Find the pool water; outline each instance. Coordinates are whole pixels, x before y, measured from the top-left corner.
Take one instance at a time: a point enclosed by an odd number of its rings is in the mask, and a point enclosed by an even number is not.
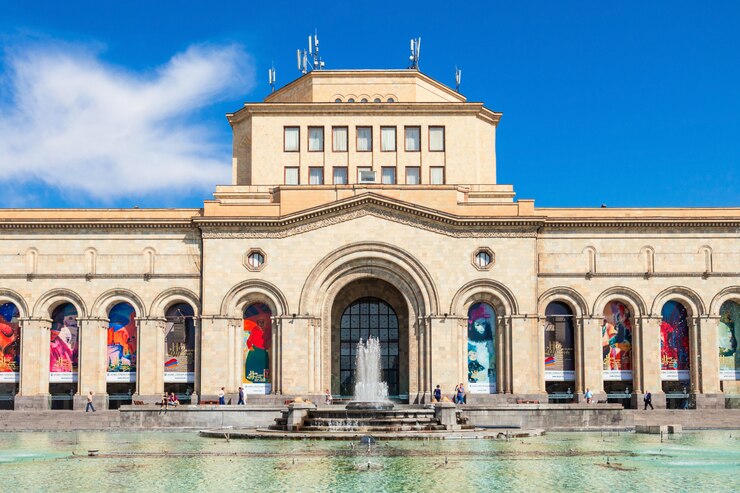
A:
[[[541,437],[509,441],[475,440],[379,442],[369,450],[365,445],[331,441],[224,440],[200,437],[191,432],[119,432],[0,433],[0,492],[145,491],[178,492],[196,491],[301,492],[311,491],[362,492],[387,492],[549,491],[620,492],[740,491],[740,431],[702,431],[667,437],[629,433],[552,433]],[[87,457],[89,449],[99,449],[99,457]]]

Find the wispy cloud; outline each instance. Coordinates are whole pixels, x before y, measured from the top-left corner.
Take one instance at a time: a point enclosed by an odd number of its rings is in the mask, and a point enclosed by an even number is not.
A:
[[[215,183],[228,183],[230,176],[230,153],[224,142],[215,142],[213,130],[198,122],[197,111],[213,103],[249,90],[254,82],[253,66],[249,57],[240,46],[192,46],[156,69],[143,73],[103,63],[96,51],[88,47],[46,43],[42,46],[8,49],[5,53],[0,90],[0,168],[6,183],[42,182],[59,190],[63,195],[76,194],[105,203],[127,196],[145,196],[168,190],[212,190]]]

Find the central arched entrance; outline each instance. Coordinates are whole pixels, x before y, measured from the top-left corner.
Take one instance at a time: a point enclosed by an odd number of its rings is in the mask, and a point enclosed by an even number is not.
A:
[[[398,318],[392,307],[382,299],[371,297],[365,297],[352,302],[343,312],[340,322],[340,394],[345,395],[352,395],[355,382],[355,370],[357,346],[360,341],[365,341],[371,337],[380,340],[382,377],[388,386],[389,395],[396,396],[400,395],[399,378],[399,325]]]
[[[384,380],[388,385],[390,398],[404,401],[409,399],[409,330],[410,324],[408,303],[397,288],[384,280],[372,278],[365,278],[351,282],[339,291],[332,304],[331,317],[331,393],[345,398],[353,396],[354,391],[356,364],[356,348],[359,341],[374,337],[379,339],[381,347],[381,365]]]

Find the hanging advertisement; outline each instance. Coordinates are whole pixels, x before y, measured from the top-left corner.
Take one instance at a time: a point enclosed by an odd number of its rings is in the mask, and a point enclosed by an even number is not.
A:
[[[497,392],[496,383],[496,367],[495,342],[496,319],[493,307],[485,303],[475,303],[468,309],[468,346],[467,350],[468,370],[468,392],[475,393],[493,394]]]
[[[242,376],[243,387],[246,394],[269,394],[271,390],[270,355],[272,313],[268,305],[261,303],[255,303],[245,309],[243,323],[243,350],[244,372]]]
[[[52,322],[50,330],[50,366],[49,383],[72,383],[77,382],[78,374],[78,357],[79,331],[77,319],[78,313],[74,305],[69,302],[56,307],[52,313]]]
[[[602,334],[603,366],[602,378],[606,381],[627,381],[632,380],[632,324],[630,311],[622,302],[612,301],[605,306],[601,330]]]
[[[572,318],[558,317],[552,317],[547,320],[544,327],[545,361],[545,381],[575,381],[575,371],[573,329]]]
[[[195,328],[192,308],[184,302],[173,306],[168,311],[166,317],[164,379],[164,383],[194,383],[195,353]]]
[[[135,310],[129,303],[118,303],[112,307],[109,313],[109,326],[107,330],[107,370],[106,381],[110,383],[130,383],[136,381],[137,330]]]
[[[15,383],[19,381],[20,361],[20,345],[21,331],[19,321],[19,312],[16,306],[12,303],[0,304],[0,383]]]
[[[661,312],[662,318],[660,326],[661,346],[661,379],[667,381],[676,381],[689,380],[689,366],[690,362],[689,341],[689,332],[686,309],[681,303],[674,301],[669,301],[664,304]]]
[[[718,329],[719,368],[720,380],[729,381],[740,380],[740,352],[738,352],[738,340],[740,337],[740,303],[731,300],[724,302],[720,308],[720,319]]]

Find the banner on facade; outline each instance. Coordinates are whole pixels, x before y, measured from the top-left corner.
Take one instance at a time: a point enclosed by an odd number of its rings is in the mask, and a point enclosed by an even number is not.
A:
[[[270,383],[252,383],[254,384],[245,383],[243,386],[245,394],[252,395],[266,395],[271,394],[272,388]]]
[[[496,326],[496,316],[493,307],[485,303],[473,303],[468,310],[468,333],[467,356],[468,378],[468,392],[473,393],[496,393],[496,358],[494,345]]]
[[[50,383],[69,383],[76,382],[78,365],[78,339],[79,331],[77,319],[77,309],[70,303],[64,303],[56,308],[52,314],[52,323],[50,329]]]
[[[49,383],[76,383],[78,380],[78,372],[51,372],[49,375]]]
[[[497,392],[496,383],[494,382],[472,383],[468,382],[468,393],[475,394],[494,394]]]
[[[194,383],[194,372],[169,372],[165,371],[164,374],[164,383]]]
[[[106,377],[106,383],[132,383],[136,381],[136,372],[107,372]]]
[[[107,332],[107,344],[108,366],[106,381],[110,383],[130,383],[136,381],[137,330],[136,315],[133,307],[127,303],[118,303],[112,307],[109,313],[109,326]]]
[[[247,307],[244,312],[242,352],[244,364],[244,371],[242,375],[242,381],[246,390],[252,385],[260,385],[267,389],[271,381],[270,368],[271,333],[272,329],[271,324],[272,314],[268,305],[261,303],[256,303]],[[264,393],[264,391],[251,390],[247,393]]]
[[[631,370],[602,370],[602,379],[605,381],[629,381],[633,379],[633,375]]]
[[[195,355],[195,330],[192,316],[168,316],[168,320],[165,330],[165,348],[164,383],[194,383]]]
[[[687,381],[690,379],[689,370],[661,370],[661,380],[666,381]]]
[[[0,304],[0,383],[14,383],[19,381],[20,357],[20,345],[21,333],[19,321],[19,312],[16,306],[12,303]]]
[[[545,369],[545,381],[575,381],[575,372],[562,370],[563,371],[553,370],[549,370]]]
[[[727,381],[740,380],[740,351],[738,351],[738,341],[740,338],[740,303],[731,300],[722,304],[720,308],[720,318],[718,330],[719,368],[720,380]]]
[[[4,372],[0,372],[0,383],[15,383],[19,382],[19,372],[10,372],[2,371]]]

